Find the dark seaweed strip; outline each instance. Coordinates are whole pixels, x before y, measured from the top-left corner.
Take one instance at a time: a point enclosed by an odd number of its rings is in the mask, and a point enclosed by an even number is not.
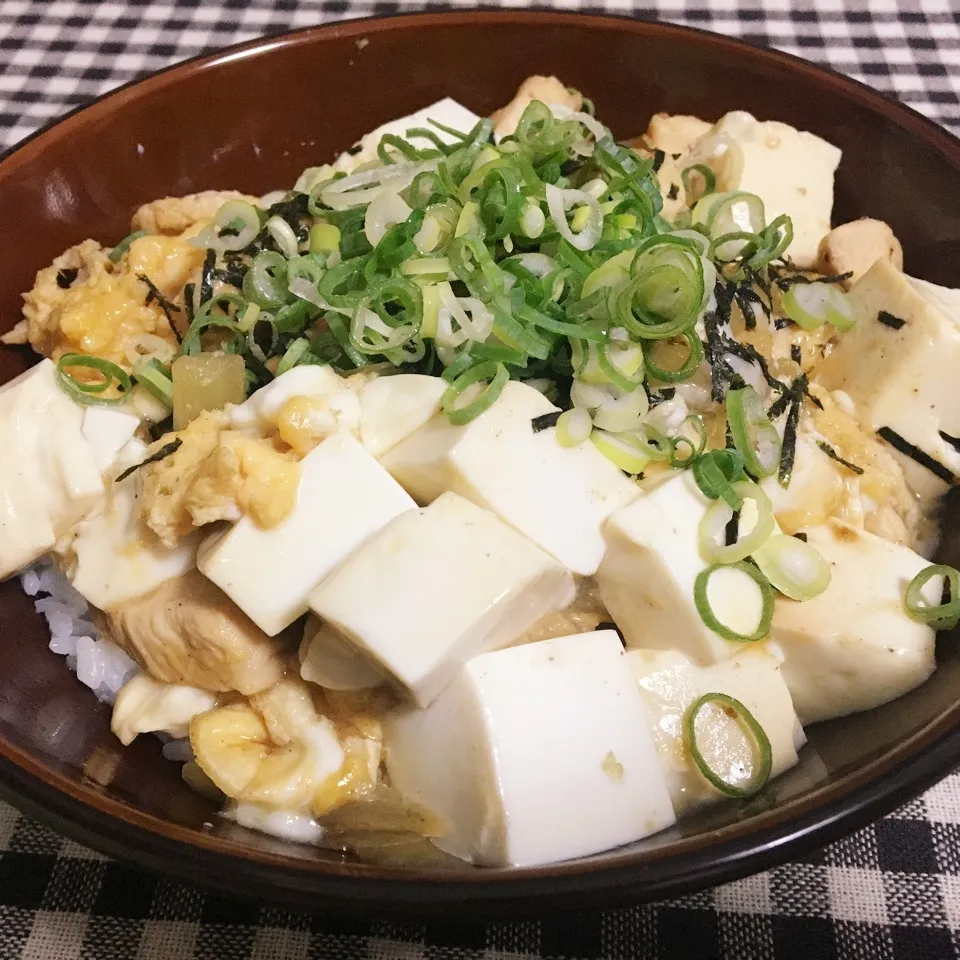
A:
[[[787,416],[782,444],[780,465],[778,471],[778,481],[782,487],[788,488],[792,474],[796,452],[797,430],[804,392],[796,391],[793,396]],[[798,379],[806,380],[804,376]]]
[[[625,638],[622,631],[616,623],[612,621],[602,621],[597,624],[595,631],[608,630],[612,630],[616,632],[620,638],[621,642],[625,644]]]
[[[925,468],[948,484],[954,484],[957,478],[952,471],[928,454],[888,427],[884,426],[878,429],[877,434],[895,449]]]
[[[662,166],[666,156],[664,151],[658,148],[654,150],[652,172],[657,173]]]
[[[775,319],[774,323],[775,329],[779,331],[794,325],[793,321],[786,317],[782,316]]]
[[[174,326],[172,313],[180,313],[180,308],[165,298],[160,291],[147,275],[143,274],[137,274],[137,278],[143,282],[148,286],[148,292],[145,298],[145,304],[149,306],[152,302],[156,302],[164,314],[172,329]]]
[[[958,452],[960,452],[960,438],[952,436],[941,430],[938,435],[947,443],[951,446]]]
[[[841,283],[853,276],[852,271],[847,273],[836,275],[808,277],[802,274],[795,274],[784,277],[776,276],[774,281],[781,291],[786,291],[792,286],[798,284],[807,284],[816,282],[832,284]]]
[[[679,192],[678,184],[672,183],[669,189],[667,194],[667,198],[671,200],[677,200]]]
[[[798,344],[792,344],[790,352],[791,358],[795,363],[800,364],[802,360],[802,350]]]
[[[725,546],[733,546],[738,540],[739,536],[739,530],[740,510],[734,510],[731,515],[730,519],[725,526],[724,532],[725,538]]]
[[[787,385],[773,376],[769,369],[766,358],[750,344],[742,343],[730,337],[723,337],[725,349],[747,362],[755,363],[759,368],[765,380],[770,387],[780,393],[787,391]]]
[[[555,411],[532,418],[531,423],[532,429],[535,434],[547,429],[556,425],[562,411]]]
[[[643,385],[646,392],[650,408],[652,408],[666,401],[674,398],[676,391],[675,387],[665,387],[658,391],[652,391],[645,381]]]
[[[808,535],[803,532],[799,532],[793,535],[795,538],[805,543],[808,541]]]
[[[897,330],[901,328],[905,325],[906,321],[884,310],[878,311],[877,319],[880,323],[893,329]]]
[[[142,467],[162,460],[176,452],[182,444],[183,440],[179,437],[168,443],[163,446],[153,454],[139,463],[132,466],[125,470],[116,478],[115,482],[119,482],[127,478]]]
[[[241,257],[235,256],[230,256],[228,253],[226,261],[221,268],[213,270],[212,275],[215,279],[238,288],[242,286],[243,279],[247,271],[248,267]]]
[[[864,469],[854,464],[840,456],[828,442],[822,440],[818,442],[818,447],[831,459],[847,468],[857,475],[863,475]]]
[[[62,268],[57,272],[56,280],[58,287],[62,289],[68,289],[76,279],[79,273],[79,268]]]
[[[949,577],[944,577],[941,595],[941,605],[946,605],[952,601],[952,592]]]
[[[210,248],[206,254],[201,274],[200,294],[199,301],[201,304],[205,303],[213,297],[213,273],[216,261],[216,251]]]

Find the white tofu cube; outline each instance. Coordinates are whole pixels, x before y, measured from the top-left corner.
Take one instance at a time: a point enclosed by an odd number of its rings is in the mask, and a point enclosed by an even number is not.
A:
[[[558,409],[536,389],[512,380],[490,409],[465,426],[451,426],[446,414],[440,413],[382,457],[383,466],[421,503],[428,503],[446,491],[456,492],[500,517],[577,574],[591,575],[597,571],[604,549],[601,525],[612,512],[639,496],[638,488],[589,443],[571,449],[558,445],[553,427],[533,433],[532,419]]]
[[[759,196],[764,204],[768,224],[783,213],[789,215],[793,223],[794,237],[787,253],[798,267],[811,267],[817,259],[819,242],[830,230],[835,172],[841,159],[841,150],[815,135],[776,121],[758,122],[750,113],[735,111],[725,115],[696,144],[685,162],[686,166],[702,162],[714,170],[717,178],[716,189],[720,191],[740,190]]]
[[[516,640],[546,614],[569,605],[575,593],[572,575],[541,549],[494,516],[457,495],[448,492],[427,507],[398,516],[358,550],[311,594],[308,604],[315,613],[384,667],[421,706],[426,706],[445,688],[463,661]],[[429,604],[411,602],[426,588],[429,592]]]
[[[47,358],[0,388],[0,448],[4,452],[0,461],[0,580],[5,578],[49,551],[94,504],[103,491],[103,484],[94,449],[82,433],[83,408],[71,400],[58,386],[56,365]]]
[[[777,598],[770,635],[785,655],[782,671],[801,722],[805,724],[870,709],[904,694],[926,680],[934,669],[934,630],[908,616],[904,608],[905,587],[916,574],[930,564],[912,550],[835,520],[807,530],[808,541],[830,565],[833,580],[825,591],[811,600],[800,602]]]
[[[92,448],[97,465],[101,473],[105,473],[114,463],[122,449],[133,437],[141,422],[139,417],[131,413],[106,407],[90,406],[84,410],[81,432]]]
[[[150,592],[164,582],[183,575],[195,565],[197,552],[202,534],[198,531],[184,538],[173,549],[165,547],[143,522],[140,514],[141,476],[139,470],[121,481],[109,483],[104,500],[80,523],[71,547],[76,557],[76,565],[70,578],[73,586],[92,605],[102,610],[111,610],[126,601]],[[116,459],[116,468],[121,471],[142,461],[147,455],[147,444],[135,439],[129,441]]]
[[[754,646],[721,663],[702,668],[678,651],[630,650],[626,657],[639,683],[648,711],[661,764],[677,815],[705,803],[723,799],[723,795],[702,776],[691,758],[683,731],[684,718],[693,702],[707,693],[719,692],[739,700],[752,714],[763,729],[770,742],[772,753],[771,777],[777,776],[797,763],[799,749],[807,741],[780,670],[781,658],[762,644]],[[733,784],[750,780],[752,767],[752,744],[735,722],[714,716],[710,733],[703,741],[710,748],[706,758],[715,772]]]
[[[843,337],[818,370],[818,379],[829,389],[843,389],[855,403],[861,424],[870,431],[888,427],[942,465],[948,474],[960,474],[960,450],[942,435],[960,437],[960,396],[955,387],[956,373],[960,366],[960,292],[908,278],[886,260],[878,260],[848,293],[858,316],[857,324]],[[908,485],[923,500],[933,499],[946,491],[949,484],[944,478],[890,447],[902,466]],[[882,310],[894,318],[892,327],[878,319]]]
[[[440,402],[448,384],[439,377],[414,374],[399,374],[379,377],[365,384],[360,392],[361,416],[360,434],[362,443],[372,455],[379,458],[440,412]]]
[[[377,149],[383,136],[390,133],[405,138],[409,130],[416,128],[432,129],[443,143],[455,143],[458,139],[429,123],[431,119],[464,134],[468,134],[481,118],[451,98],[447,97],[410,115],[385,123],[362,137],[356,147],[341,154],[333,166],[336,171],[350,172],[367,163],[379,161]],[[414,142],[419,146],[429,146],[429,141],[420,139]]]
[[[448,824],[448,831],[435,841],[441,848],[465,860],[484,865],[532,866],[591,854],[632,842],[671,825],[675,819],[639,688],[627,664],[617,633],[607,630],[542,641],[482,655],[469,661],[439,698],[427,710],[405,709],[388,716],[384,725],[385,750],[391,783],[403,794],[432,811]]]
[[[706,626],[694,603],[694,580],[708,565],[699,552],[699,523],[712,502],[698,490],[691,471],[681,471],[612,516],[605,526],[607,550],[596,577],[602,601],[622,631],[628,647],[678,650],[705,664],[721,661],[737,653],[744,645],[725,640]],[[708,599],[721,622],[746,633],[759,622],[760,592],[747,576],[737,571],[720,571],[711,578]],[[750,526],[746,500],[742,523]]]
[[[368,538],[401,513],[417,505],[358,442],[347,433],[338,433],[323,441],[302,460],[296,507],[278,526],[263,530],[247,515],[224,534],[215,534],[203,543],[198,560],[199,569],[216,584],[266,633],[273,637],[307,611],[307,597],[311,590]]]

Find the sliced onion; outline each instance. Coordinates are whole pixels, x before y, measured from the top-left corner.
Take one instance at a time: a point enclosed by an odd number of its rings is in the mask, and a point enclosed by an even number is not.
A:
[[[534,203],[528,203],[525,207],[520,216],[520,227],[522,232],[527,238],[535,239],[541,236],[546,226],[546,218],[542,210],[538,204]]]
[[[546,184],[545,188],[548,208],[555,226],[560,235],[578,250],[585,251],[593,248],[599,240],[603,229],[603,215],[598,200],[581,190],[573,189],[562,190],[551,184]],[[581,204],[589,207],[590,215],[585,227],[577,233],[572,232],[566,218],[566,210]]]
[[[801,328],[807,330],[817,329],[825,322],[829,322],[839,330],[844,331],[848,330],[855,324],[857,317],[855,310],[844,292],[835,284],[812,282],[812,283],[794,283],[782,297],[781,304],[788,317]]]
[[[320,200],[333,210],[343,210],[371,202],[382,190],[388,189],[396,193],[408,186],[419,173],[435,170],[439,164],[439,158],[424,161],[408,162],[376,167],[335,180],[320,190]]]
[[[629,474],[634,475],[641,473],[650,462],[650,458],[628,435],[619,435],[600,429],[594,429],[590,435],[590,440],[598,450],[611,462],[620,469]]]
[[[555,435],[558,443],[564,447],[575,447],[589,439],[593,426],[592,420],[589,413],[584,408],[572,408],[562,413],[556,422]]]
[[[596,142],[610,136],[609,130],[594,117],[582,111],[576,111],[564,105],[550,105],[550,110],[557,119],[566,120],[573,119],[581,123],[590,133],[594,138]],[[588,153],[593,152],[591,147]]]
[[[649,408],[649,402],[645,390],[639,387],[629,391],[623,391],[609,384],[586,384],[575,378],[571,387],[571,400],[575,406],[584,408],[591,412],[595,425],[603,430],[618,433],[639,427],[641,418]]]
[[[272,237],[280,250],[287,259],[293,259],[299,255],[299,244],[296,235],[291,227],[285,220],[278,216],[272,216],[267,220],[265,227]]]
[[[744,501],[739,513],[740,518],[738,536],[734,543],[726,546],[726,529],[735,511],[722,499],[713,502],[707,510],[699,524],[699,547],[702,558],[709,563],[734,563],[745,559],[762,546],[775,530],[775,522],[771,503],[765,492],[756,484],[749,481],[740,481],[731,485],[732,489]]]
[[[759,569],[779,592],[793,600],[806,601],[822,593],[831,583],[831,569],[820,554],[809,544],[795,537],[781,534],[775,534],[753,554],[753,559]]]
[[[384,190],[372,199],[366,210],[364,220],[364,230],[367,240],[372,247],[376,247],[389,228],[406,220],[412,212],[411,208],[400,196],[398,192]]]

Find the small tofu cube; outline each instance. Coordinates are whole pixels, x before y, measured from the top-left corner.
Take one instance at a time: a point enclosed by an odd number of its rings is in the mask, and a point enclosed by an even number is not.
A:
[[[271,529],[262,529],[247,515],[224,534],[215,534],[203,543],[198,560],[199,569],[227,594],[267,635],[276,635],[307,611],[307,596],[313,588],[361,544],[399,514],[417,505],[351,435],[342,432],[326,439],[302,460],[296,506],[284,521]]]
[[[389,134],[406,137],[409,131],[415,128],[424,128],[432,130],[442,142],[450,144],[457,142],[457,138],[432,124],[432,120],[465,134],[469,133],[481,118],[451,98],[447,97],[410,115],[385,123],[362,137],[356,147],[341,154],[333,166],[336,171],[350,172],[367,163],[379,163],[377,149],[383,136]],[[416,146],[430,146],[429,140],[415,140]]]
[[[531,643],[482,655],[469,661],[439,698],[427,710],[402,709],[387,717],[384,726],[385,755],[391,783],[406,796],[435,813],[448,824],[448,831],[434,842],[447,852],[476,864],[532,866],[591,854],[632,842],[671,825],[675,819],[639,688],[628,666],[617,633],[606,630]]]
[[[828,389],[845,391],[855,403],[861,424],[871,432],[887,426],[943,466],[947,475],[960,473],[960,451],[942,435],[960,437],[960,395],[955,388],[956,371],[960,368],[960,292],[906,277],[887,260],[878,260],[849,293],[859,320],[843,337],[818,370],[818,378]],[[891,447],[902,467],[909,487],[923,500],[932,500],[947,490],[947,480]]]
[[[194,566],[201,535],[198,531],[180,540],[176,547],[167,549],[143,522],[140,514],[141,476],[139,470],[121,481],[109,483],[105,499],[81,521],[71,547],[76,557],[76,565],[70,579],[75,589],[92,605],[102,610],[110,610],[127,601],[150,592],[164,582],[183,575]],[[121,471],[143,461],[147,454],[147,445],[138,439],[129,441],[116,459],[116,467]]]
[[[384,466],[420,503],[428,503],[446,491],[456,492],[491,512],[520,531],[576,574],[591,575],[596,572],[604,551],[601,523],[614,511],[639,496],[639,489],[589,443],[571,449],[558,445],[553,427],[534,433],[531,420],[558,409],[533,387],[511,380],[491,408],[465,426],[453,426],[445,414],[438,414],[381,458]]]
[[[702,668],[678,651],[631,650],[625,655],[639,683],[653,729],[656,747],[677,816],[705,803],[723,799],[723,795],[702,776],[692,760],[683,729],[685,714],[696,699],[708,693],[719,692],[737,699],[751,712],[769,739],[772,751],[772,778],[798,763],[798,750],[807,742],[780,670],[781,658],[764,645],[748,649],[723,662]],[[710,736],[698,741],[711,768],[730,783],[747,781],[751,778],[753,746],[735,722],[713,715]],[[707,720],[698,718],[698,729]]]
[[[569,572],[534,544],[500,520],[456,494],[447,493],[427,507],[399,515],[359,549],[311,594],[308,604],[316,614],[381,664],[422,707],[430,704],[454,676],[461,662],[485,651],[497,649],[517,639],[546,614],[567,606],[574,597],[573,579]],[[411,601],[426,588],[431,598],[427,605]],[[375,590],[376,602],[371,603],[371,589]]]
[[[925,681],[934,670],[934,630],[906,615],[903,598],[907,584],[929,562],[911,550],[836,520],[807,530],[808,543],[820,553],[831,568],[832,582],[821,595],[801,603],[778,597],[769,639],[779,645],[785,657],[782,672],[801,722],[805,724],[866,710],[895,699]]]
[[[448,385],[444,380],[438,377],[414,374],[400,374],[379,377],[367,383],[360,391],[361,419],[360,433],[363,444],[372,455],[379,458],[439,413],[441,399]]]
[[[718,191],[738,190],[758,195],[764,204],[767,224],[782,214],[790,215],[795,235],[787,253],[798,267],[811,268],[817,260],[820,241],[830,232],[835,172],[841,159],[841,150],[815,135],[776,121],[759,122],[747,112],[736,111],[727,114],[695,145],[685,165],[701,163],[711,167],[716,174]]]
[[[71,400],[58,386],[56,364],[46,359],[0,388],[0,449],[4,450],[0,464],[0,580],[5,578],[49,551],[95,503],[104,489],[94,449],[82,432],[83,408]]]
[[[694,582],[698,574],[709,565],[699,553],[699,524],[711,502],[698,490],[691,471],[680,472],[649,491],[630,505],[617,511],[605,524],[607,550],[596,577],[602,601],[624,634],[628,648],[677,649],[703,664],[721,661],[737,653],[744,645],[725,640],[706,626],[694,603]],[[710,580],[710,603],[721,621],[735,629],[748,630],[759,621],[759,591],[747,576],[737,571],[720,571]],[[743,523],[749,523],[745,508]]]
[[[105,473],[114,463],[122,449],[133,437],[141,422],[139,417],[131,413],[104,407],[92,406],[84,410],[81,432],[92,448],[97,465],[101,473]]]

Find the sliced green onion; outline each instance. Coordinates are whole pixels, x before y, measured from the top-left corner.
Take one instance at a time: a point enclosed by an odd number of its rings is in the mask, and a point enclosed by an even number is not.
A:
[[[138,239],[149,235],[149,231],[145,230],[139,230],[128,235],[119,242],[111,251],[108,256],[109,261],[117,263],[127,251],[132,243]]]
[[[645,374],[645,359],[642,345],[627,341],[623,346],[613,342],[596,346],[597,365],[604,378],[619,389],[629,391],[634,389],[643,381]]]
[[[500,396],[509,378],[509,373],[502,363],[491,361],[484,361],[468,369],[451,382],[441,399],[441,405],[453,425],[462,425],[468,423],[490,408]],[[458,405],[461,395],[467,388],[488,380],[480,394],[463,406]]]
[[[217,211],[213,223],[202,231],[194,240],[195,245],[222,251],[236,251],[244,249],[257,237],[261,229],[260,216],[256,208],[246,201],[236,199],[225,202]]]
[[[739,481],[732,485],[733,492],[741,498],[743,503],[739,510],[740,515],[738,537],[732,544],[726,544],[726,530],[736,510],[723,500],[717,500],[708,508],[699,524],[699,547],[701,555],[708,563],[736,563],[751,555],[767,541],[775,529],[775,520],[771,503],[765,492],[756,484],[750,481]],[[744,525],[749,531],[743,534]]]
[[[259,316],[261,309],[256,303],[248,303],[244,309],[237,322],[238,330],[243,333],[248,332],[255,324]]]
[[[688,353],[682,365],[677,370],[668,370],[657,365],[652,359],[649,350],[646,359],[646,367],[649,377],[664,383],[673,383],[685,381],[694,375],[699,368],[704,356],[703,345],[698,334],[693,330],[688,330],[678,335],[688,343]]]
[[[693,463],[693,476],[698,487],[704,495],[711,499],[723,499],[733,510],[739,510],[743,504],[743,499],[733,486],[738,481],[744,479],[744,460],[738,450],[726,448],[705,453]]]
[[[100,357],[74,353],[67,353],[60,357],[57,366],[59,386],[75,401],[84,405],[96,405],[111,406],[123,403],[132,387],[131,378],[124,369],[112,362]],[[85,382],[77,379],[69,373],[69,369],[91,369],[100,374],[102,379],[95,382]],[[119,395],[112,397],[102,396],[111,386],[115,386]]]
[[[734,443],[743,457],[747,472],[758,478],[769,476],[776,472],[780,461],[782,442],[777,430],[768,417],[760,397],[750,385],[736,390],[728,390],[726,397],[727,420]]]
[[[841,331],[849,330],[855,323],[857,318],[855,310],[847,296],[837,285],[818,282],[792,284],[782,296],[781,303],[786,314],[792,321],[805,330],[813,330],[828,322]]]
[[[694,585],[694,602],[705,625],[724,639],[733,642],[751,642],[761,640],[767,636],[771,625],[774,608],[774,593],[772,587],[763,574],[756,566],[743,560],[732,564],[714,563],[697,575]],[[750,630],[743,632],[732,629],[730,625],[723,623],[718,617],[709,600],[709,585],[712,578],[718,574],[725,578],[745,576],[754,582],[760,595],[760,610],[756,625]]]
[[[552,184],[545,185],[545,195],[550,216],[558,233],[577,250],[584,251],[592,249],[600,238],[603,228],[603,213],[597,200],[582,190],[567,189],[563,190]],[[574,232],[566,218],[566,211],[573,206],[584,205],[588,211],[578,232]]]
[[[573,405],[587,410],[591,413],[594,423],[601,429],[616,433],[636,428],[640,419],[648,410],[650,404],[645,391],[638,386],[629,391],[622,391],[612,385],[596,385],[584,383],[576,379],[572,383],[570,394]]]
[[[305,338],[299,338],[291,342],[278,363],[275,375],[279,377],[298,364],[305,353],[309,350],[310,342]]]
[[[556,424],[555,434],[557,442],[564,447],[575,447],[589,439],[593,426],[591,418],[587,411],[581,408],[573,408],[563,412],[559,417]]]
[[[672,450],[670,456],[670,462],[673,467],[681,469],[691,465],[704,453],[708,440],[707,428],[701,417],[694,415],[689,415],[684,420],[677,434],[672,440]],[[695,441],[682,431],[688,423],[696,434]],[[684,447],[688,452],[684,455]]]
[[[650,458],[637,442],[635,438],[622,434],[616,434],[600,429],[594,429],[590,435],[590,440],[601,454],[621,470],[630,475],[636,475],[642,472],[650,462]]]
[[[293,259],[299,255],[299,243],[292,227],[281,217],[276,215],[269,218],[265,225],[265,229],[273,239],[282,254],[288,259]]]
[[[809,544],[795,537],[775,533],[752,555],[756,565],[776,590],[795,601],[806,601],[822,593],[831,583],[831,569],[820,554]]]
[[[681,179],[687,198],[687,203],[691,206],[698,200],[714,192],[716,184],[716,178],[712,169],[702,164],[695,164],[681,171]],[[693,179],[693,175],[700,177],[703,182],[702,189],[697,189]]]
[[[935,630],[952,630],[960,620],[960,572],[948,565],[936,564],[928,567],[918,573],[907,586],[904,599],[905,610],[912,618],[930,626]],[[932,605],[923,594],[923,589],[929,581],[937,577],[942,577],[949,589],[949,600]]]
[[[172,410],[173,404],[173,385],[172,380],[166,368],[157,360],[153,359],[135,365],[133,369],[133,378],[155,397]]]
[[[311,227],[308,240],[310,254],[327,253],[339,250],[341,231],[337,226],[329,223],[317,223]]]
[[[691,705],[684,720],[684,730],[687,747],[700,773],[713,787],[726,796],[734,798],[744,798],[752,796],[762,789],[769,779],[772,771],[772,748],[766,733],[748,709],[738,700],[720,692],[711,692],[702,696]],[[743,731],[753,738],[755,744],[753,773],[746,785],[742,786],[727,781],[709,766],[700,748],[696,731],[696,721],[702,710],[711,703],[717,704],[728,716],[732,715]]]
[[[242,287],[243,293],[247,300],[255,302],[264,309],[277,309],[286,302],[288,295],[288,261],[283,255],[274,251],[261,251],[254,259],[244,278]]]

